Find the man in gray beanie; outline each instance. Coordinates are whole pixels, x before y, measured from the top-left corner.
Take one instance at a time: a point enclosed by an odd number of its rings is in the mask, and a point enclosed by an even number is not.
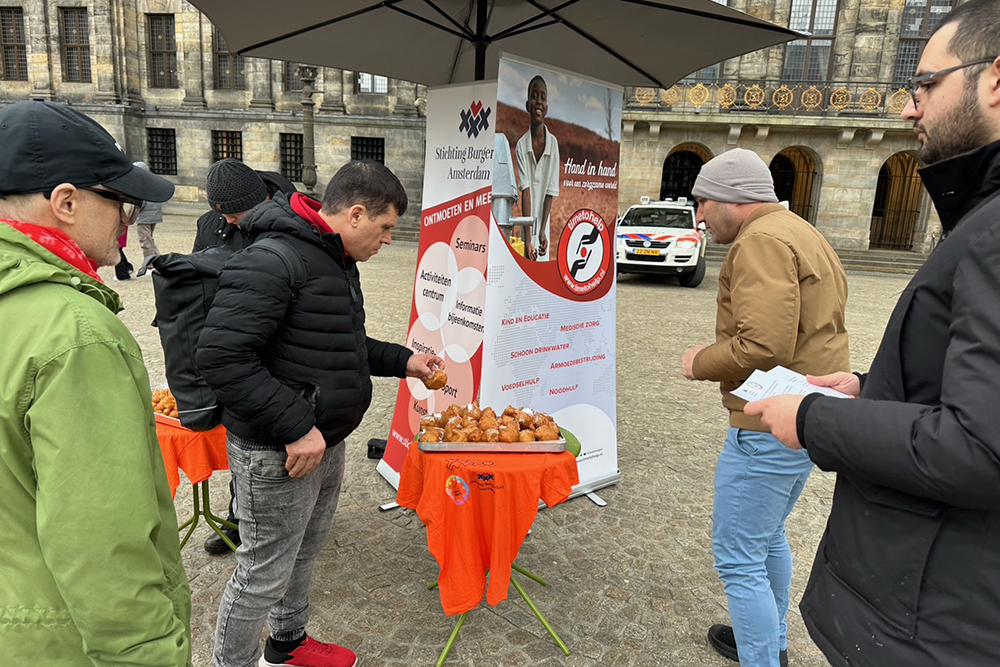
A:
[[[785,523],[813,468],[807,452],[785,448],[758,419],[742,412],[745,401],[730,394],[757,369],[766,371],[780,365],[800,373],[818,375],[849,367],[848,340],[845,325],[846,277],[838,257],[822,235],[806,221],[778,204],[768,166],[752,151],[735,148],[704,164],[691,192],[698,203],[697,220],[706,223],[715,243],[732,244],[720,272],[715,344],[688,348],[681,360],[682,374],[690,380],[719,381],[724,405],[730,412],[730,427],[716,468],[712,539],[714,562],[727,596],[732,625],[714,624],[707,633],[710,644],[720,653],[746,667],[779,667],[787,664],[786,616],[792,570],[791,554],[785,534]]]

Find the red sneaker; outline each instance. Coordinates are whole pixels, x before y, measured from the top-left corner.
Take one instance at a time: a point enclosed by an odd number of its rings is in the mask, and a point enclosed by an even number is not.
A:
[[[323,643],[306,636],[303,642],[289,654],[280,653],[271,646],[270,640],[266,643],[264,653],[259,662],[259,667],[280,667],[285,666],[312,667],[354,667],[357,663],[357,656],[349,649],[330,643]]]

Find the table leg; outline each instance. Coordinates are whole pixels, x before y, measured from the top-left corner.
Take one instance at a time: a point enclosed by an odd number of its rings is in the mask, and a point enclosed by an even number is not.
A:
[[[515,588],[552,638],[565,655],[569,655],[570,651],[561,639],[557,634],[544,616],[530,598],[512,573],[510,579],[511,583]],[[522,568],[517,568],[519,572]]]
[[[193,495],[193,516],[178,527],[180,532],[187,527],[187,531],[179,543],[182,550],[199,522],[199,517],[204,517],[207,524],[223,541],[231,550],[236,551],[237,547],[222,531],[221,527],[236,529],[237,525],[215,515],[211,509],[209,492],[208,479],[201,483],[201,495],[199,499],[199,489],[197,484],[192,485]]]
[[[515,563],[512,563],[512,569],[533,580],[543,586],[548,586],[547,582],[542,579],[536,575],[532,573],[526,569],[521,567]]]
[[[180,542],[180,549],[183,549],[194,530],[198,524],[199,517],[201,514],[199,503],[198,485],[192,485],[193,495],[193,516],[179,527],[179,531],[188,526],[188,530]]]
[[[238,529],[237,525],[213,514],[210,505],[208,479],[202,482],[202,491],[204,510],[203,515],[208,525],[222,540],[234,553],[238,547],[227,537],[221,529],[223,527],[234,529]]]
[[[465,620],[468,612],[466,612],[461,614],[444,648],[436,663],[436,667],[440,667],[442,666],[456,639],[459,631]]]

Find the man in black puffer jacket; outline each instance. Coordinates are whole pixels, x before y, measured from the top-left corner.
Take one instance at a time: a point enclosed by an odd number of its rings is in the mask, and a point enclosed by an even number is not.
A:
[[[326,540],[338,499],[344,466],[344,439],[359,425],[372,397],[371,375],[426,378],[445,364],[441,358],[369,338],[365,332],[365,314],[357,262],[366,261],[391,241],[391,231],[408,203],[399,179],[378,162],[356,161],[343,166],[328,184],[322,204],[301,194],[275,196],[247,213],[239,225],[252,239],[275,238],[288,245],[303,264],[307,277],[303,285],[294,285],[292,269],[278,253],[252,245],[232,257],[222,271],[215,299],[200,339],[196,359],[204,378],[224,406],[223,422],[228,431],[227,451],[236,488],[236,509],[242,544],[236,555],[237,566],[221,600],[212,667],[253,665],[260,654],[259,638],[266,618],[270,632],[262,663],[350,667],[357,661],[353,651],[307,637],[308,593],[314,559]]]
[[[814,641],[835,667],[994,667],[1000,663],[1000,486],[1000,33],[1000,0],[970,0],[943,18],[927,44],[910,87],[912,99],[903,112],[921,140],[922,178],[939,212],[944,238],[899,298],[867,377],[842,373],[811,379],[859,398],[847,400],[811,395],[805,398],[781,396],[747,405],[746,414],[757,414],[788,447],[805,447],[818,468],[838,472],[832,510],[801,605],[803,619]]]

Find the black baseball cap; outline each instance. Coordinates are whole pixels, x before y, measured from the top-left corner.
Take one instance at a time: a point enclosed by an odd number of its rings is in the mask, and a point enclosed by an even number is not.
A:
[[[165,202],[173,196],[174,186],[170,181],[135,166],[112,136],[98,122],[67,106],[40,101],[16,102],[0,110],[0,196],[49,192],[63,182],[84,187],[100,184],[136,199],[153,202]]]

